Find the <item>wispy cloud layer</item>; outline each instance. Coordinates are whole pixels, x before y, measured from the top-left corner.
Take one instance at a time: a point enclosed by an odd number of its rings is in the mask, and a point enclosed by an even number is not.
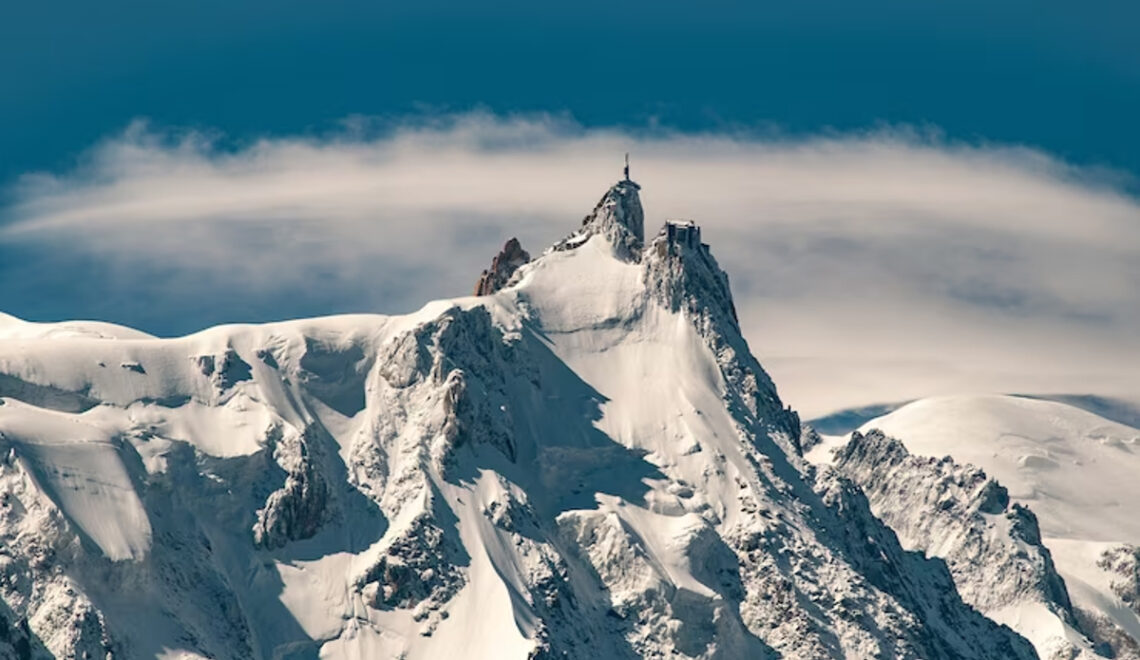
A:
[[[73,172],[24,177],[0,226],[0,251],[42,255],[22,268],[2,307],[59,316],[71,309],[164,331],[215,322],[337,311],[404,311],[430,298],[465,294],[500,242],[515,234],[533,252],[570,230],[620,172],[621,153],[630,150],[650,224],[676,216],[697,219],[733,282],[748,337],[789,401],[810,415],[840,406],[958,391],[1082,392],[1140,395],[1140,203],[1102,179],[1030,149],[948,144],[908,132],[893,131],[792,140],[746,135],[690,135],[589,130],[552,118],[506,119],[469,115],[379,131],[360,123],[333,137],[268,139],[248,145],[224,145],[200,133],[169,134],[138,124],[93,149]],[[93,287],[107,295],[105,307],[89,300]]]

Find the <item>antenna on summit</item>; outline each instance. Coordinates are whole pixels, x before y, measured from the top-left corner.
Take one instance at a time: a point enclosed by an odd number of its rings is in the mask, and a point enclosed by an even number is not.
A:
[[[624,175],[625,181],[630,181],[629,153],[627,151],[625,154],[625,158]]]

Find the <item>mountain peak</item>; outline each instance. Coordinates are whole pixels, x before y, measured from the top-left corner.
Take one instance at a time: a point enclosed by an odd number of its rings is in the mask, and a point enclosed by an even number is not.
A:
[[[506,286],[519,267],[530,261],[530,254],[522,248],[517,238],[512,237],[506,243],[500,252],[493,258],[490,268],[482,271],[474,290],[474,295],[479,296],[491,294]]]
[[[666,221],[646,251],[652,271],[659,272],[658,279],[671,284],[663,289],[667,292],[665,297],[673,308],[681,308],[680,299],[689,299],[688,305],[694,313],[702,306],[720,311],[735,332],[739,332],[738,318],[726,273],[721,269],[712,255],[708,244],[702,242],[701,227],[692,220],[671,219]]]
[[[612,185],[602,197],[591,212],[583,218],[580,230],[552,246],[552,251],[562,251],[578,247],[595,235],[604,235],[614,247],[616,256],[626,262],[639,262],[644,242],[644,214],[639,195],[640,185],[630,179],[626,178]]]
[[[7,580],[0,580],[0,657],[14,657],[13,644],[33,644],[34,657],[153,657],[159,648],[190,657],[426,657],[523,658],[755,657],[1034,658],[1028,642],[964,604],[946,564],[903,550],[894,532],[873,516],[866,495],[840,474],[818,472],[802,460],[799,417],[784,405],[738,329],[727,281],[694,223],[672,221],[646,245],[638,184],[625,179],[610,188],[576,235],[528,265],[518,241],[508,241],[478,289],[495,295],[440,301],[401,317],[347,316],[255,326],[225,326],[184,338],[117,341],[51,335],[0,344],[1,535]],[[124,605],[122,584],[138,586]]]
[[[617,182],[609,189],[596,206],[593,212],[584,219],[583,226],[592,222],[603,226],[607,223],[615,223],[630,232],[637,240],[639,244],[644,243],[644,214],[639,195],[640,185],[629,179],[627,170],[627,178]]]

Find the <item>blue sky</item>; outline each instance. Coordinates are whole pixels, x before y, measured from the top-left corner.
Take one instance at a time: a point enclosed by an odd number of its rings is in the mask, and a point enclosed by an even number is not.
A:
[[[880,123],[934,125],[953,138],[1031,144],[1071,161],[1140,172],[1140,134],[1133,121],[1140,113],[1140,51],[1135,38],[1140,5],[1124,1],[1061,2],[1028,0],[933,2],[680,2],[468,3],[446,2],[228,2],[164,3],[115,1],[96,3],[50,1],[6,4],[0,15],[0,154],[0,182],[36,169],[59,169],[89,145],[143,115],[162,125],[208,127],[239,141],[253,136],[327,131],[347,115],[398,116],[425,111],[567,112],[585,126],[642,126],[654,121],[689,131],[732,127],[773,128],[793,133],[859,129]]]
[[[346,312],[406,312],[433,298],[466,294],[498,245],[514,234],[534,253],[567,232],[620,172],[621,152],[631,150],[651,225],[669,215],[696,218],[732,277],[747,336],[794,405],[811,412],[938,393],[969,391],[1069,392],[1117,395],[1140,391],[1131,356],[1140,354],[1140,130],[1140,50],[1134,35],[1140,4],[1035,2],[567,3],[368,3],[207,2],[179,7],[150,2],[7,4],[0,15],[0,311],[31,320],[100,319],[170,336],[225,322],[249,322]]]

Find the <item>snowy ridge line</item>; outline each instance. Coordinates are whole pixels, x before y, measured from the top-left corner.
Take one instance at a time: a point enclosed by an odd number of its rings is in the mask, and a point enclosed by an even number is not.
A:
[[[694,225],[668,225],[646,245],[639,185],[626,179],[611,188],[577,234],[531,261],[506,258],[513,272],[484,295],[431,303],[413,315],[334,317],[256,326],[226,326],[172,340],[29,336],[0,343],[0,431],[20,456],[50,445],[57,452],[5,463],[0,470],[1,635],[37,657],[381,658],[752,657],[1034,658],[1027,640],[964,603],[945,564],[905,550],[854,483],[834,471],[818,471],[801,456],[800,425],[740,335],[728,282]],[[92,446],[117,447],[98,462],[71,460]]]
[[[964,597],[996,620],[1005,621],[1034,641],[1041,656],[1078,654],[1140,659],[1140,608],[1134,607],[1135,564],[1131,563],[1140,534],[1128,503],[1140,500],[1134,476],[1140,468],[1134,448],[1140,443],[1140,430],[1120,422],[1123,402],[1088,396],[1032,397],[1004,395],[961,395],[930,398],[895,407],[863,425],[851,440],[807,431],[805,442],[815,445],[806,455],[812,462],[834,465],[864,486],[875,510],[899,535],[905,545],[947,560]],[[1093,414],[1090,409],[1107,409],[1116,421]]]
[[[1026,507],[1010,500],[1007,490],[976,467],[956,465],[949,457],[937,459],[912,456],[900,442],[875,429],[863,434],[855,431],[846,445],[835,451],[834,468],[857,483],[868,496],[874,514],[894,530],[905,547],[945,560],[963,599],[991,618],[1007,623],[1031,640],[1042,657],[1093,657],[1094,646],[1081,629],[1063,580],[1057,572],[1049,550],[1043,545],[1036,516]]]

